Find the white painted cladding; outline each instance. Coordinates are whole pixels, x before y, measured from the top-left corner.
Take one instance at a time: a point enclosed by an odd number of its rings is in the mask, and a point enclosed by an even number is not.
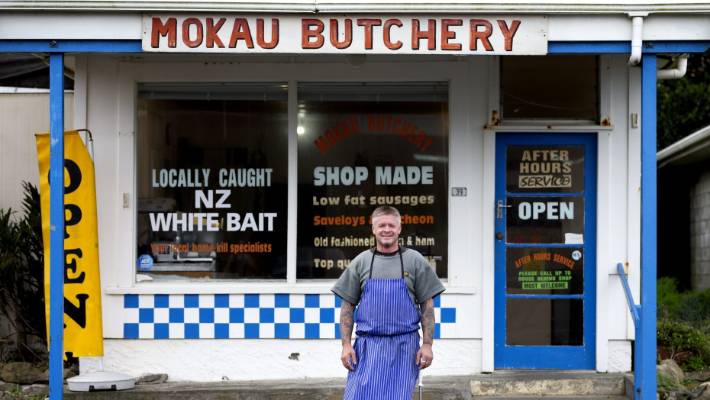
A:
[[[340,344],[339,340],[303,340],[297,341],[273,340],[106,340],[104,344],[106,354],[103,358],[103,369],[138,376],[151,373],[167,373],[169,381],[222,381],[226,378],[231,381],[243,381],[289,379],[337,379],[345,382],[346,372],[339,360]],[[434,348],[436,360],[426,372],[426,376],[463,376],[481,372],[481,341],[476,339],[450,339],[436,341]],[[609,342],[608,372],[628,372],[631,368],[631,342],[614,340]],[[101,366],[97,358],[87,357],[80,360],[81,373],[99,371]],[[190,360],[190,368],[186,368],[184,360]]]
[[[73,14],[68,12],[32,13],[18,11],[11,13],[0,13],[0,39],[77,39],[140,40],[143,35],[142,15],[139,11],[119,13],[91,13]],[[631,39],[631,19],[622,13],[607,15],[599,15],[547,14],[549,28],[548,41],[627,41]],[[706,14],[699,13],[692,15],[652,14],[644,18],[643,40],[710,40],[710,17]],[[456,13],[468,16],[473,9]],[[513,17],[517,14],[499,14]]]
[[[0,208],[10,208],[20,213],[22,209],[21,203],[23,196],[21,181],[27,181],[37,186],[39,182],[35,134],[49,131],[49,93],[0,93],[0,159]],[[67,130],[75,128],[73,121],[73,93],[65,93],[65,126]]]
[[[103,359],[104,369],[136,376],[148,373],[167,373],[169,381],[222,381],[224,376],[231,381],[245,381],[283,379],[309,379],[328,378],[345,380],[347,373],[339,359],[341,349],[339,340],[301,340],[297,341],[273,340],[106,340],[104,344],[105,352]],[[480,340],[440,340],[434,345],[435,361],[427,371],[427,376],[466,375],[480,372]],[[96,358],[81,358],[81,373],[96,371],[100,368]],[[185,365],[189,359],[189,368]]]
[[[705,0],[687,0],[680,2],[670,2],[666,0],[628,0],[612,2],[605,0],[586,1],[568,0],[548,0],[530,1],[506,0],[493,2],[474,0],[451,0],[439,2],[428,0],[373,0],[345,1],[291,0],[287,1],[271,0],[245,0],[231,1],[209,0],[196,0],[189,2],[172,0],[168,1],[142,0],[66,0],[62,1],[46,0],[5,0],[0,5],[0,9],[15,10],[34,10],[123,11],[146,10],[197,11],[210,10],[220,12],[232,11],[237,12],[306,12],[317,13],[362,11],[363,12],[379,11],[396,12],[457,12],[466,11],[496,13],[505,12],[528,13],[559,13],[600,14],[634,12],[668,12],[679,13],[710,11],[710,4]]]
[[[137,82],[262,81],[391,81],[446,80],[450,82],[450,186],[470,188],[468,197],[449,197],[449,237],[450,265],[446,296],[453,296],[462,325],[456,327],[456,339],[437,340],[438,359],[464,371],[491,371],[493,367],[493,238],[492,223],[494,167],[493,146],[496,132],[508,130],[543,132],[551,130],[546,125],[504,126],[488,131],[484,130],[490,110],[498,108],[497,58],[475,57],[449,61],[415,61],[396,57],[369,61],[358,67],[332,57],[319,63],[295,58],[288,63],[249,62],[236,57],[206,64],[199,55],[165,56],[148,54],[139,59],[97,55],[79,57],[77,64],[77,121],[86,120],[96,139],[98,200],[99,208],[102,281],[104,294],[104,330],[107,337],[123,338],[123,295],[130,293],[328,293],[330,283],[293,282],[215,282],[196,284],[135,283],[134,179],[135,129],[135,90]],[[629,84],[629,77],[638,75],[637,68],[628,69],[625,55],[602,57],[602,80],[600,112],[611,121],[611,127],[551,127],[555,130],[597,131],[599,139],[598,247],[597,252],[597,371],[612,371],[624,368],[627,351],[613,346],[627,346],[631,334],[624,295],[613,268],[615,262],[638,259],[638,242],[627,238],[627,232],[637,231],[638,200],[634,190],[624,191],[627,183],[636,181],[634,156],[639,154],[638,142],[626,124],[628,113],[637,111],[638,105],[627,96],[639,90],[637,83]],[[268,353],[273,347],[306,346],[319,357],[329,357],[333,346],[329,341],[229,340],[168,340],[107,340],[106,358],[113,367],[123,365],[133,373],[175,370],[173,379],[201,380],[200,368],[183,368],[192,348],[202,349],[215,348],[204,354],[216,354],[223,348],[235,357],[249,358],[252,351]],[[260,377],[279,379],[292,377],[292,371],[283,371],[280,358],[265,358],[259,367],[269,371]],[[322,376],[321,365],[303,364],[305,376]],[[632,263],[630,276],[633,289],[638,290],[638,266]],[[443,357],[449,346],[462,346],[452,359]],[[161,356],[162,352],[174,352],[177,361]],[[121,206],[124,192],[130,199],[127,209]],[[287,271],[295,277],[295,263]],[[474,348],[463,344],[470,342],[480,343]]]
[[[490,55],[502,54],[521,55],[542,55],[547,53],[547,18],[542,16],[479,16],[471,15],[446,17],[397,15],[355,15],[324,17],[309,15],[302,16],[222,15],[143,15],[142,47],[144,51],[159,52],[322,54],[467,54]]]

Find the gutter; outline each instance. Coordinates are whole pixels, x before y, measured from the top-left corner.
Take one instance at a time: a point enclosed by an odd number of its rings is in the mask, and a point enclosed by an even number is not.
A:
[[[511,0],[499,2],[470,0],[437,2],[430,0],[363,0],[359,1],[315,0],[274,1],[244,0],[225,1],[215,0],[190,1],[184,0],[75,0],[65,1],[43,0],[2,0],[0,4],[0,10],[31,11],[106,11],[119,12],[123,11],[154,12],[253,12],[294,13],[386,13],[397,14],[419,12],[423,13],[442,14],[452,12],[470,14],[474,13],[557,14],[580,14],[659,13],[710,13],[710,3],[702,0],[686,0],[682,3],[675,4],[664,1],[647,1],[642,3],[626,0],[625,4],[612,4],[600,1],[577,2],[573,1],[554,1],[540,2]]]
[[[670,145],[657,153],[657,161],[659,169],[678,160],[682,159],[705,148],[710,146],[710,124],[692,134]]]

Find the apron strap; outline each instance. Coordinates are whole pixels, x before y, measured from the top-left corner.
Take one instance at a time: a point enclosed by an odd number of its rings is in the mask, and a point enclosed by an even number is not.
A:
[[[398,254],[400,259],[401,273],[401,279],[404,279],[404,268],[402,252],[402,246],[398,246]],[[368,279],[371,279],[372,277],[374,262],[377,251],[376,248],[373,248],[372,251],[373,252],[371,260]]]
[[[372,252],[373,252],[370,265],[369,274],[368,280],[372,278],[373,269],[375,256],[377,252],[376,248],[372,248]]]
[[[404,269],[402,252],[402,248],[400,245],[398,248],[398,252],[400,260],[401,272],[401,279],[404,279]]]

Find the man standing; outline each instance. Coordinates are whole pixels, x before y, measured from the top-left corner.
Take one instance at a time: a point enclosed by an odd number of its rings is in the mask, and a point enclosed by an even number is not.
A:
[[[344,400],[410,400],[419,374],[419,370],[429,367],[433,359],[432,347],[435,324],[433,298],[443,292],[444,288],[431,267],[419,252],[399,246],[398,240],[401,229],[401,216],[394,207],[381,206],[372,213],[372,227],[376,242],[376,248],[362,252],[355,257],[331,290],[343,299],[340,316],[340,327],[342,342],[341,362],[349,370]],[[351,339],[354,322],[357,323],[357,338],[353,347]],[[418,328],[421,319],[423,339],[420,349]],[[358,308],[354,319],[355,304]]]

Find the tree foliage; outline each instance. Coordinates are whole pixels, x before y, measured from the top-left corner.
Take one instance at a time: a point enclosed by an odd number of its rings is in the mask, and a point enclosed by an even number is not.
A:
[[[677,80],[666,80],[658,82],[658,150],[662,149],[688,135],[710,124],[710,51],[704,54],[690,55],[688,62],[688,69],[685,77]],[[664,61],[671,61],[659,58],[659,65],[663,66]]]
[[[44,296],[44,265],[39,194],[36,187],[29,183],[23,181],[24,197],[22,202],[23,214],[17,219],[12,209],[0,209],[0,311],[10,323],[14,331],[13,337],[15,357],[27,360],[39,358],[30,344],[31,336],[46,343]]]

